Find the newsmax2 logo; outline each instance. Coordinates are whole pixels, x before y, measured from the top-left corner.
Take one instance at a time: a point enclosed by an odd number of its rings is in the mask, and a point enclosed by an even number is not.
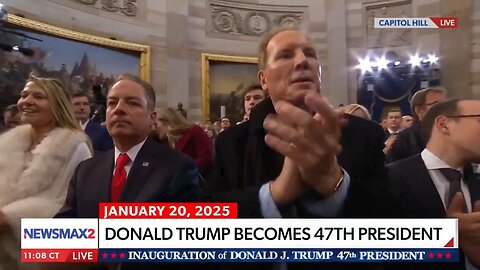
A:
[[[95,239],[95,229],[91,228],[33,228],[27,229],[25,228],[23,232],[24,234],[24,239]]]

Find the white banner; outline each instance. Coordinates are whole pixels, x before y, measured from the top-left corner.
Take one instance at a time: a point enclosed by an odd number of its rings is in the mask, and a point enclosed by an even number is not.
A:
[[[232,248],[337,248],[442,248],[458,248],[457,225],[457,219],[100,219],[99,224],[99,249],[116,248],[120,249],[127,248]]]

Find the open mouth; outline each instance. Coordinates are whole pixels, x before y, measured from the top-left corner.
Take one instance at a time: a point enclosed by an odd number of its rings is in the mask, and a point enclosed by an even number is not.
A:
[[[126,121],[116,121],[112,124],[115,125],[130,125],[130,123]]]
[[[292,84],[297,83],[313,83],[313,80],[310,78],[301,77],[293,80],[292,79]]]
[[[38,112],[36,110],[26,109],[21,112],[28,114],[35,113]]]

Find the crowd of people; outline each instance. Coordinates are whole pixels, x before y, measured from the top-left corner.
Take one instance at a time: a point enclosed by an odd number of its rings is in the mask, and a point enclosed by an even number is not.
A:
[[[448,97],[444,88],[429,88],[418,91],[411,100],[412,117],[403,114],[393,107],[386,114],[384,126],[371,120],[368,110],[357,103],[334,109],[322,95],[318,73],[320,63],[311,40],[304,32],[291,28],[280,28],[265,35],[259,45],[259,84],[248,87],[243,94],[245,116],[242,122],[233,124],[227,116],[214,123],[191,123],[183,107],[155,109],[155,91],[150,84],[134,76],[126,74],[118,77],[109,89],[106,100],[106,119],[103,124],[92,121],[91,101],[88,95],[76,94],[71,99],[59,80],[32,76],[27,81],[17,105],[8,107],[4,114],[6,130],[0,136],[0,269],[74,269],[74,265],[23,265],[20,261],[20,217],[57,217],[97,218],[99,202],[233,201],[238,203],[238,217],[247,218],[458,218],[460,263],[333,264],[326,263],[184,264],[152,264],[80,265],[86,269],[296,269],[480,269],[480,178],[475,166],[480,160],[480,101]]]

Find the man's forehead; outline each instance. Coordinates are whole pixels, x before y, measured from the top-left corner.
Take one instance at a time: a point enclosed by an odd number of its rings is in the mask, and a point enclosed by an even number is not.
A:
[[[264,94],[263,90],[261,89],[254,89],[252,90],[247,93],[246,92],[246,96],[256,95],[260,94]]]
[[[287,48],[291,47],[300,46],[313,47],[311,40],[307,37],[305,33],[295,30],[287,30],[278,33],[271,38],[267,46],[267,50],[271,50],[275,48]]]
[[[87,101],[88,103],[88,98],[85,96],[80,96],[76,97],[73,97],[72,100],[74,102]]]
[[[480,101],[474,100],[465,100],[463,101],[459,101],[458,104],[458,108],[463,111],[470,111],[480,113]]]
[[[108,94],[110,95],[106,98],[109,99],[134,99],[143,100],[146,98],[143,96],[128,94],[121,94],[111,93],[113,94]]]
[[[442,92],[435,91],[431,91],[426,94],[426,99],[436,99],[446,97],[446,93]]]

